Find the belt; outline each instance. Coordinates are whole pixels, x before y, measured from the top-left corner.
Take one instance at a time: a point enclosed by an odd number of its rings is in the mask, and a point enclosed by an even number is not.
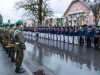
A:
[[[21,44],[19,42],[15,42],[15,44]]]
[[[94,35],[95,37],[99,37],[99,35]]]

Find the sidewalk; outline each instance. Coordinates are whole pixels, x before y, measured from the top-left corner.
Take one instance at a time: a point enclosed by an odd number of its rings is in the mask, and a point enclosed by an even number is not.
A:
[[[12,59],[8,57],[8,53],[7,55],[6,53],[2,46],[1,45],[0,43],[0,75],[29,75],[27,72],[19,74],[16,74],[15,71],[15,63],[11,63],[10,61]]]

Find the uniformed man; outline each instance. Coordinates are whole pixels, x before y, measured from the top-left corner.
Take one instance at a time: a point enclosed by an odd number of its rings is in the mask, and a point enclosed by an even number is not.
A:
[[[94,31],[94,43],[95,49],[99,49],[99,41],[100,31],[98,27],[96,27],[96,29]]]
[[[47,26],[46,31],[46,37],[48,40],[49,36],[49,28]]]
[[[86,37],[87,43],[87,47],[91,47],[91,43],[92,35],[92,31],[89,26],[88,29],[86,32]]]
[[[9,51],[5,46],[7,46],[10,41],[10,37],[9,32],[10,26],[7,22],[6,24],[6,28],[3,30],[5,30],[4,33],[4,39],[5,43],[4,43],[4,47],[7,53],[9,53]],[[8,56],[9,57],[11,57],[10,53]]]
[[[2,25],[1,32],[1,43],[3,46],[4,42],[3,44],[4,38],[4,24],[5,26],[4,22]]]
[[[73,31],[74,33],[73,27],[70,27],[69,34],[69,43],[72,44],[73,42]]]
[[[85,37],[85,31],[83,27],[82,28],[81,26],[79,35],[80,37],[80,46],[82,46],[84,44],[85,40],[84,35]]]
[[[75,27],[74,34],[73,33],[74,37],[74,44],[78,44],[78,40],[79,32],[78,27]]]
[[[34,28],[32,28],[32,36],[34,36]]]
[[[49,38],[51,41],[51,27],[49,27]]]
[[[65,39],[64,32],[65,32],[64,28],[61,28],[61,32],[59,33],[62,35],[60,35],[62,43]]]
[[[54,27],[52,27],[51,30],[51,40],[53,40],[54,34]]]
[[[57,33],[57,40],[60,41],[61,41],[61,39],[60,34],[61,30],[62,29],[58,28]]]
[[[3,24],[3,28],[1,30],[2,41],[3,49],[4,47],[4,35],[5,27],[6,27],[4,23]]]
[[[0,24],[0,44],[2,40],[2,34],[1,36],[2,32],[2,24]]]
[[[57,40],[57,28],[54,28],[54,40]]]
[[[68,42],[68,37],[69,31],[68,26],[65,31],[65,42]]]
[[[13,45],[15,44],[14,33],[15,28],[15,24],[10,24],[10,28],[9,32],[10,38],[10,44],[14,44]],[[11,56],[11,62],[15,62],[15,55],[14,46],[12,46],[9,51],[9,52]]]
[[[16,21],[16,30],[14,31],[15,43],[16,59],[16,64],[15,62],[16,67],[15,72],[18,73],[22,73],[26,71],[22,68],[21,67],[24,55],[24,52],[26,48],[25,44],[25,40],[24,36],[22,32],[23,27],[23,23],[20,19],[17,23]]]

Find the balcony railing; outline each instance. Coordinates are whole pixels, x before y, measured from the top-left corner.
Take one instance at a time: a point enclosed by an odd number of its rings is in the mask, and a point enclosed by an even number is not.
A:
[[[85,10],[81,10],[79,11],[73,11],[68,13],[69,15],[74,14],[85,12]]]
[[[77,17],[74,17],[73,20],[77,20]],[[67,19],[70,21],[73,19],[71,18]]]
[[[77,20],[77,17],[74,17],[74,20]]]

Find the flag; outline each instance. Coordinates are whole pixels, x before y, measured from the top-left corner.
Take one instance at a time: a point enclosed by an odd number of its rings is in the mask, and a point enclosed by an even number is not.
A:
[[[72,26],[74,26],[74,16],[72,14]]]
[[[64,18],[60,18],[62,19],[62,27],[65,27]]]
[[[81,14],[80,17],[80,24],[82,27],[83,23],[83,14]]]

